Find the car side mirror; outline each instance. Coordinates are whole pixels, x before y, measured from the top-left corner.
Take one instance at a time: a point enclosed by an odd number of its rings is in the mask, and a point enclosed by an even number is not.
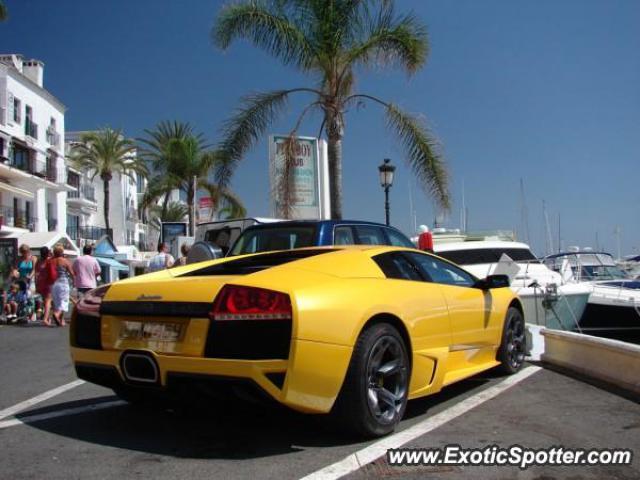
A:
[[[499,274],[497,275],[490,275],[483,279],[478,280],[473,287],[485,290],[500,288],[509,287],[510,285],[509,277],[506,275]]]

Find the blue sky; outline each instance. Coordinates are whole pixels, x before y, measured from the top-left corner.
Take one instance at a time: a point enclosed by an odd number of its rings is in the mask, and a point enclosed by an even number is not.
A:
[[[357,89],[387,99],[424,118],[440,140],[450,169],[453,207],[447,223],[451,227],[459,226],[463,182],[470,229],[516,229],[522,235],[520,181],[523,177],[531,244],[539,255],[545,252],[545,230],[541,203],[545,201],[556,250],[560,216],[562,245],[595,246],[597,234],[600,245],[616,254],[615,228],[620,225],[623,254],[640,251],[640,54],[640,2],[633,0],[600,1],[586,0],[445,0],[397,1],[398,11],[414,10],[428,27],[432,51],[426,67],[411,78],[394,70],[360,72]],[[208,34],[223,1],[116,0],[100,1],[6,0],[11,19],[0,25],[1,53],[18,53],[45,61],[45,86],[67,106],[66,130],[85,130],[110,125],[135,138],[164,118],[189,121],[215,143],[222,123],[231,114],[241,96],[249,92],[310,84],[308,79],[244,42],[236,42],[225,54],[213,48]],[[377,179],[377,166],[387,156],[399,167],[391,194],[393,223],[408,234],[411,229],[408,189],[412,174],[403,165],[403,151],[385,129],[382,112],[374,105],[349,113],[344,148],[344,217],[384,221],[382,192]],[[267,137],[250,152],[234,176],[233,188],[240,194],[252,215],[269,214]],[[433,203],[412,183],[418,223],[433,223]],[[287,133],[304,97],[271,129],[269,133]],[[320,121],[313,118],[299,133],[316,136]]]

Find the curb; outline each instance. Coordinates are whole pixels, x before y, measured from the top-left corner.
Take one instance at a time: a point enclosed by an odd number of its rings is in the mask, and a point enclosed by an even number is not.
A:
[[[630,392],[640,397],[640,345],[634,345],[619,341],[571,332],[544,329],[541,333],[545,338],[545,351],[540,358],[543,362],[576,372],[576,373],[608,383]]]

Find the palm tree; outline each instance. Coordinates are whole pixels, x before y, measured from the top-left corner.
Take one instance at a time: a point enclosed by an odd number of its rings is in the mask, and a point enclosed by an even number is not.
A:
[[[221,150],[225,153],[224,164],[219,170],[218,183],[223,185],[239,161],[282,111],[292,94],[306,94],[312,97],[298,118],[291,132],[291,140],[307,114],[314,111],[319,112],[322,119],[319,136],[324,133],[328,141],[329,176],[332,218],[342,218],[342,144],[345,128],[345,114],[351,108],[371,101],[384,109],[388,126],[397,136],[405,149],[408,163],[424,188],[442,208],[449,208],[448,177],[446,167],[435,140],[417,116],[403,111],[396,105],[371,95],[354,91],[356,72],[369,67],[398,66],[411,76],[425,64],[429,48],[426,29],[413,14],[396,15],[393,0],[385,0],[378,2],[359,0],[252,0],[228,5],[223,8],[211,32],[214,43],[224,50],[236,39],[245,38],[254,45],[265,50],[286,65],[295,67],[313,78],[315,86],[284,89],[246,95],[235,115],[226,122]]]
[[[154,205],[149,208],[149,222],[152,228],[161,231],[161,222],[182,222],[188,214],[187,206],[181,202],[169,202],[164,212],[162,207],[158,205]]]
[[[81,136],[80,141],[72,147],[70,158],[77,168],[84,171],[88,171],[92,181],[98,176],[103,182],[104,196],[104,218],[106,230],[110,230],[110,183],[116,173],[134,178],[133,173],[146,176],[148,172],[144,162],[132,155],[135,151],[136,147],[132,141],[124,137],[121,130],[115,130],[108,127],[99,131],[86,133]]]
[[[208,178],[221,162],[219,154],[215,151],[207,150],[202,138],[202,134],[196,134],[191,126],[187,123],[173,122],[162,122],[153,130],[144,130],[148,138],[139,139],[144,146],[140,153],[151,165],[158,175],[150,180],[147,194],[144,200],[145,205],[150,205],[156,202],[160,198],[164,197],[163,206],[163,215],[166,211],[169,193],[176,188],[185,193],[187,201],[190,235],[194,235],[193,228],[193,210],[197,189],[204,189],[209,192],[216,205],[225,204],[240,211],[244,210],[238,198],[227,187],[218,187],[210,183]]]
[[[6,6],[3,1],[0,1],[0,21],[5,21],[8,17],[8,12]]]
[[[246,216],[246,209],[237,195],[228,189],[209,182],[202,182],[198,186],[204,190],[212,200],[212,218],[209,219],[212,220],[214,215],[220,218],[224,218],[228,219],[235,218],[241,218]]]

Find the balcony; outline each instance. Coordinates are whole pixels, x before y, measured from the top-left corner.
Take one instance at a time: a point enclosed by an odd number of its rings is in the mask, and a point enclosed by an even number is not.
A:
[[[59,148],[60,144],[60,134],[51,126],[47,128],[46,133],[46,140],[49,145]]]
[[[27,214],[25,210],[14,209],[13,207],[0,205],[0,217],[2,226],[6,226],[16,228],[27,229],[33,233],[37,219]]]
[[[82,243],[89,241],[96,241],[106,235],[113,239],[113,230],[100,227],[90,226],[67,226],[67,233],[71,239],[75,241],[78,246]]]
[[[27,116],[25,123],[25,135],[26,135],[33,138],[34,139],[38,139],[38,125],[30,119]]]
[[[9,158],[2,158],[2,163],[9,166],[43,179],[56,183],[64,183],[64,170],[58,168],[53,162],[49,161],[36,160],[31,156],[22,155]]]
[[[85,184],[79,186],[70,184],[72,187],[76,188],[76,191],[72,191],[68,192],[68,198],[73,198],[75,199],[82,198],[95,203],[96,202],[95,189],[93,186]]]

